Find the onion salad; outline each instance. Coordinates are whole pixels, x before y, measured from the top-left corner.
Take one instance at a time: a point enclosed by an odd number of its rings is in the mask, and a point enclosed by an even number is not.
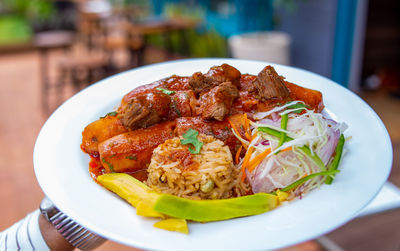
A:
[[[237,166],[241,168],[243,181],[247,179],[254,193],[272,193],[283,192],[287,193],[288,199],[298,197],[307,192],[322,185],[323,183],[330,184],[338,172],[338,168],[343,150],[344,140],[343,132],[347,127],[345,123],[339,123],[325,117],[306,106],[302,101],[293,101],[281,106],[276,107],[269,111],[252,114],[252,119],[248,119],[246,114],[244,114],[243,122],[240,126],[245,132],[243,136],[231,121],[232,131],[242,144],[235,158]]]

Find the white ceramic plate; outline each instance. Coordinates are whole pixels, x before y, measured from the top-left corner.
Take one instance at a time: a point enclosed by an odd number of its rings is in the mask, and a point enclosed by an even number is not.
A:
[[[263,62],[227,59],[201,59],[169,62],[143,67],[116,75],[99,82],[82,91],[67,101],[48,119],[38,136],[34,151],[34,162],[35,172],[40,185],[45,193],[62,211],[87,228],[107,238],[127,245],[146,249],[169,250],[260,250],[280,248],[314,238],[333,230],[355,217],[359,211],[371,201],[378,192],[388,177],[392,161],[392,151],[390,139],[384,125],[374,111],[363,101],[353,93],[328,79],[306,71],[286,66],[274,65],[279,74],[285,76],[287,80],[309,88],[320,90],[323,94],[326,111],[335,121],[346,122],[349,126],[344,135],[353,137],[346,145],[346,152],[340,167],[341,171],[331,186],[326,185],[307,194],[304,198],[260,215],[204,224],[196,223],[189,223],[190,234],[186,235],[162,230],[152,227],[155,220],[137,216],[134,208],[117,196],[98,185],[91,178],[88,171],[89,157],[80,150],[81,134],[85,126],[117,107],[123,95],[136,87],[174,74],[187,76],[197,71],[206,72],[211,66],[226,63],[233,65],[243,73],[257,74],[267,64]]]

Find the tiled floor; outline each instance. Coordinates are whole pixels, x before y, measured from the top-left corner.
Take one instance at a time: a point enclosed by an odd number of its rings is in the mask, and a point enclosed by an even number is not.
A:
[[[33,147],[40,129],[48,115],[42,113],[40,103],[40,86],[38,54],[34,52],[4,55],[0,56],[0,174],[0,199],[1,203],[0,212],[0,230],[6,228],[24,216],[29,212],[36,209],[43,196],[34,174],[32,162]],[[345,250],[400,250],[400,209],[382,214],[354,220],[327,236],[333,240]],[[371,105],[383,120],[390,134],[394,150],[394,158],[393,169],[389,180],[400,187],[400,117],[397,113],[400,109],[400,99],[392,99],[385,92],[363,94],[363,98]],[[133,249],[112,242],[108,242],[97,250],[131,250]],[[308,242],[300,246],[287,249],[289,250],[317,250],[321,249],[313,242]],[[66,95],[73,94],[69,88]]]

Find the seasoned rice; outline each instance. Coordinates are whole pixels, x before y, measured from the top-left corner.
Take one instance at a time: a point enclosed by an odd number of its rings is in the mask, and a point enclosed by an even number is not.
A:
[[[154,150],[148,170],[148,178],[146,182],[149,186],[159,192],[171,194],[192,199],[218,199],[234,197],[242,194],[240,175],[240,170],[235,167],[233,163],[232,155],[228,147],[221,141],[209,136],[200,133],[197,140],[204,142],[199,154],[193,154],[188,151],[189,145],[183,145],[179,142],[183,137],[177,137],[168,140],[161,144]]]

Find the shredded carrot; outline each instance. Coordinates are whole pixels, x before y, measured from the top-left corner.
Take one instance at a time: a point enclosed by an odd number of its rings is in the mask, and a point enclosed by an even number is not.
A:
[[[241,135],[237,129],[232,121],[228,119],[228,121],[231,126],[235,132],[238,136],[242,136]],[[247,145],[245,143],[241,142],[243,146],[246,150],[248,149]]]
[[[261,162],[271,151],[271,149],[269,148],[262,153],[258,155],[250,161],[248,169],[249,171],[253,171]],[[288,147],[284,149],[279,152],[283,152],[287,151],[292,150],[292,147]]]
[[[248,133],[246,130],[245,135],[250,142],[252,139],[252,138]]]
[[[228,121],[233,129],[236,133],[236,134],[240,136],[241,135],[231,120],[228,119]]]
[[[284,152],[287,151],[292,150],[292,147],[288,147],[286,148],[281,150],[280,152]]]
[[[247,113],[244,113],[245,123],[245,127],[246,131],[249,131],[250,127],[249,122],[249,120],[247,116]]]
[[[250,161],[249,165],[248,170],[251,171],[257,166],[258,166],[265,157],[271,152],[271,148],[267,148],[265,151],[258,155]]]
[[[243,147],[241,145],[237,152],[235,158],[235,163],[238,164],[239,162],[239,158]]]
[[[246,153],[243,161],[241,169],[242,175],[242,180],[243,182],[246,176],[245,170],[247,165],[248,165],[249,160],[253,152],[254,148],[252,147],[250,147]]]
[[[245,133],[246,137],[250,140],[252,139],[250,135],[251,135],[250,124],[249,125],[249,120],[246,113],[244,113],[244,117],[245,125],[244,124]]]

